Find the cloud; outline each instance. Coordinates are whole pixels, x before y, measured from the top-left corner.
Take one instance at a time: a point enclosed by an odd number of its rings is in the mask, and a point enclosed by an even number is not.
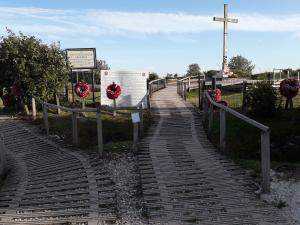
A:
[[[188,34],[199,33],[207,31],[221,30],[223,27],[221,23],[212,21],[213,15],[194,15],[183,13],[162,13],[126,12],[102,10],[63,10],[27,7],[0,7],[0,26],[4,27],[8,27],[16,31],[21,31],[25,33],[36,34],[59,35],[70,35],[68,36],[85,35],[94,36],[108,34],[125,34],[132,33],[155,34]],[[239,19],[239,24],[230,24],[230,29],[237,31],[279,32],[292,32],[295,34],[300,34],[300,15],[285,15],[279,16],[256,14],[234,14],[231,16]]]

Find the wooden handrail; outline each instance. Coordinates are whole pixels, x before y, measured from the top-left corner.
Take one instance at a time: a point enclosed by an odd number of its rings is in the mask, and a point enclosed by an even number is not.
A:
[[[164,85],[163,88],[167,87],[166,86],[166,80],[164,77],[163,79],[161,78],[159,79],[157,79],[149,82],[148,85],[149,97],[151,98],[153,93],[161,89],[162,88],[159,88],[160,81],[161,83],[162,81]],[[156,84],[157,82],[157,88],[154,90],[153,86],[155,82]]]
[[[43,106],[43,118],[45,130],[47,135],[49,135],[49,129],[48,110],[49,108],[54,109],[59,109],[63,111],[70,112],[72,113],[72,128],[73,144],[78,146],[78,127],[77,123],[78,113],[89,112],[96,112],[97,132],[98,148],[99,156],[103,156],[103,139],[102,128],[101,111],[101,107],[93,108],[86,108],[82,109],[76,108],[71,108],[63,106],[47,103],[36,97],[32,97],[32,115],[33,119],[36,119],[36,101]],[[144,129],[143,123],[144,119],[143,118],[143,104],[146,98],[148,103],[147,108],[151,115],[151,108],[149,95],[150,91],[148,90],[146,94],[142,99],[136,106],[130,107],[118,107],[113,109],[128,109],[138,111],[140,116],[140,121],[138,124],[134,124],[134,142],[133,146],[136,146],[137,142],[137,137],[142,137],[143,133],[143,127]],[[112,107],[107,106],[111,109]]]
[[[203,118],[204,122],[208,119],[208,131],[210,134],[212,130],[213,120],[214,106],[220,109],[220,149],[224,151],[226,147],[226,112],[227,112],[247,123],[261,130],[261,160],[262,182],[262,187],[263,193],[270,193],[270,127],[264,125],[226,106],[216,103],[211,97],[207,91],[205,91],[204,98],[204,114]],[[211,105],[208,107],[209,103]]]
[[[262,124],[240,113],[230,108],[218,103],[213,100],[212,99],[210,95],[209,95],[207,91],[205,91],[205,95],[207,99],[208,99],[210,103],[218,108],[222,109],[227,112],[244,121],[248,123],[253,126],[254,126],[263,131],[266,132],[270,131],[270,129],[269,127]]]

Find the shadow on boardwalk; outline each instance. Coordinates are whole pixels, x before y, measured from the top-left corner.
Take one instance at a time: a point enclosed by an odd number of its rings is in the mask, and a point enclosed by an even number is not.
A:
[[[229,160],[218,154],[207,138],[201,123],[201,116],[194,111],[191,106],[184,102],[176,93],[176,86],[170,86],[165,89],[155,93],[151,101],[155,123],[150,129],[147,136],[141,141],[138,159],[142,182],[144,200],[150,224],[200,224],[207,225],[262,224],[275,224],[279,225],[288,224],[280,215],[278,209],[261,201],[258,196],[254,194],[255,188],[251,179],[239,167]]]

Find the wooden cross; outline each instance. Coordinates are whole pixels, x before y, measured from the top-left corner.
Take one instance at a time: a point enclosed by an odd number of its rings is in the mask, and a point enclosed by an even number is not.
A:
[[[228,27],[228,22],[234,23],[238,23],[238,19],[228,18],[228,5],[226,4],[224,4],[224,18],[217,17],[213,17],[213,20],[216,21],[222,22],[224,23],[224,27],[223,44],[223,62],[222,67],[223,73],[224,75],[224,72],[228,71],[228,67],[227,52],[228,52],[227,45]]]

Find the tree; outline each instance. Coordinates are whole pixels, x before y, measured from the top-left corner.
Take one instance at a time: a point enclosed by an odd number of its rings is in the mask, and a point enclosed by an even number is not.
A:
[[[209,71],[205,72],[205,76],[209,78],[213,78],[212,77],[217,75],[220,71],[216,70],[207,70]]]
[[[110,68],[106,61],[104,60],[98,60],[97,58],[96,63],[97,68],[94,70],[95,82],[99,84],[101,79],[100,76],[101,78],[101,70],[110,70]],[[89,82],[91,82],[90,80]]]
[[[104,60],[98,60],[98,58],[96,62],[97,64],[97,69],[102,70],[110,70],[110,68],[106,61]]]
[[[37,96],[45,100],[48,100],[54,96],[59,90],[65,86],[68,80],[68,70],[65,59],[65,54],[60,48],[59,44],[54,43],[50,45],[43,44],[40,40],[33,36],[24,36],[21,32],[17,35],[7,28],[8,33],[7,37],[2,37],[0,43],[0,88],[6,88],[7,92],[10,92],[10,88],[14,82],[17,82],[22,90],[19,99],[24,100],[28,102],[31,96]]]
[[[198,64],[194,63],[195,64],[190,64],[188,68],[186,76],[198,76],[200,73],[200,68]]]
[[[150,74],[149,72],[149,77],[148,81],[150,81],[154,80],[159,79],[159,77],[157,73],[153,72],[151,72]]]
[[[234,73],[240,77],[246,77],[251,75],[252,74],[252,70],[256,67],[254,66],[256,65],[252,64],[252,61],[250,61],[244,57],[240,55],[238,55],[236,56],[231,58],[229,63],[228,65],[229,67],[232,71]]]

